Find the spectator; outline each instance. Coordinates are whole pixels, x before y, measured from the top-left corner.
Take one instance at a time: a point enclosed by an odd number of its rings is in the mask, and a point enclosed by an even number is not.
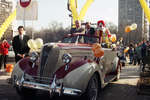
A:
[[[2,43],[0,45],[0,54],[1,52],[0,61],[0,69],[2,72],[2,66],[4,63],[4,69],[6,69],[6,66],[8,54],[8,50],[10,47],[10,46],[7,41],[8,40],[3,39]]]
[[[14,52],[15,52],[15,61],[17,62],[21,59],[28,55],[30,49],[27,44],[28,40],[29,40],[29,36],[28,36],[24,34],[25,32],[24,27],[23,26],[19,26],[18,29],[19,35],[15,36],[13,39],[12,43]]]
[[[141,43],[138,43],[137,48],[136,46],[135,51],[137,55],[137,61],[138,65],[140,65],[141,59],[142,58],[141,53]]]
[[[141,54],[143,66],[142,71],[144,71],[146,63],[145,61],[146,53],[146,48],[147,48],[146,44],[146,40],[143,40],[143,42],[141,46]]]
[[[149,58],[150,56],[150,42],[148,40],[146,44],[147,48],[146,47],[147,51],[147,54],[146,54]]]
[[[134,51],[133,44],[130,44],[128,52],[130,61],[129,64],[133,64]]]
[[[134,65],[138,64],[137,63],[137,51],[136,47],[137,49],[137,44],[135,44],[134,49],[134,58],[133,56]]]
[[[119,41],[120,45],[120,46],[124,46],[124,44],[123,37],[121,37]]]
[[[83,33],[84,31],[83,27],[82,29],[81,26],[81,22],[77,20],[75,22],[75,28],[72,28],[70,32],[71,34],[76,33]]]

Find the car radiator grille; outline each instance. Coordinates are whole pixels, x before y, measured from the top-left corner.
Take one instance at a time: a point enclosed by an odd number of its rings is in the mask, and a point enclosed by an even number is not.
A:
[[[57,68],[57,66],[56,66],[58,62],[59,58],[59,51],[60,53],[59,48],[54,48],[51,46],[45,46],[42,51],[41,58],[40,57],[41,61],[40,62],[40,66],[38,70],[39,70],[39,74],[37,74],[41,77],[53,77],[53,75]]]
[[[47,61],[48,55],[49,53],[52,48],[52,46],[48,47],[50,46],[47,45],[43,47],[42,52],[40,58],[40,67],[38,69],[38,76],[41,76],[43,73],[44,67],[46,63],[46,59]]]

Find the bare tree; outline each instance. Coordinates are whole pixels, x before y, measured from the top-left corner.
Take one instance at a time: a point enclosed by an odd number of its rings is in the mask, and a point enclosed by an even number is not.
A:
[[[106,22],[106,24],[112,34],[117,34],[118,33],[118,29],[117,25],[113,24],[115,23],[110,22]]]
[[[45,43],[50,42],[56,42],[60,40],[64,37],[64,35],[69,33],[69,31],[70,33],[69,28],[64,28],[62,24],[63,23],[59,23],[55,21],[54,21],[50,23],[48,28],[42,28],[41,30],[37,31],[36,32],[33,28],[29,27],[26,28],[26,34],[27,34],[31,37],[32,37],[32,33],[34,33],[34,38],[42,38],[43,39]]]

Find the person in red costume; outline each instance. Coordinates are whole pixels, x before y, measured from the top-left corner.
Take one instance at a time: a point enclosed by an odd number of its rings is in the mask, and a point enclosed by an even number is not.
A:
[[[9,42],[8,44],[7,40],[3,39],[2,43],[0,43],[0,55],[1,53],[0,60],[0,69],[2,72],[1,67],[2,69],[2,65],[4,62],[4,69],[6,69],[7,58],[8,54],[8,50],[10,47]]]
[[[111,36],[110,32],[106,27],[106,25],[104,21],[102,20],[101,20],[97,22],[97,25],[96,36],[99,36],[100,40],[101,43],[105,42],[109,42],[108,41]]]

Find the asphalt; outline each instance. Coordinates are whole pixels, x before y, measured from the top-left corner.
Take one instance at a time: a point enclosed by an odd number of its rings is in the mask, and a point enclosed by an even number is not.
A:
[[[138,95],[136,90],[137,90],[136,84],[137,86],[137,82],[139,79],[139,73],[140,71],[138,66],[135,66],[129,65],[123,68],[121,73],[121,77],[119,81],[113,82],[107,85],[103,90],[99,99],[100,100],[150,100],[150,95]],[[10,74],[9,74],[5,72],[0,72],[0,100],[77,100],[81,99],[82,100],[82,98],[76,97],[71,97],[65,96],[57,97],[57,96],[51,99],[49,97],[47,93],[39,93],[35,96],[30,98],[20,98],[13,87],[12,86],[8,84],[8,78],[10,78]]]

